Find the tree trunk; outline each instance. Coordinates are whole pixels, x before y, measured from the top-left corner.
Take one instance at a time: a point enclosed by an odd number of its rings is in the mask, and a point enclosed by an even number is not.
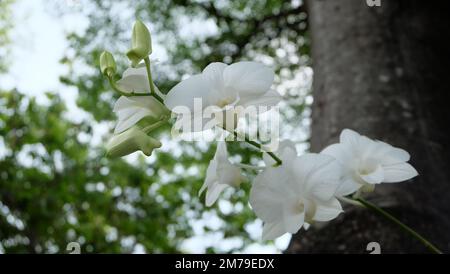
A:
[[[337,141],[342,128],[350,128],[370,137],[382,140],[411,152],[411,164],[416,167],[420,175],[409,182],[380,185],[368,198],[420,233],[445,252],[450,250],[450,107],[445,95],[450,91],[449,71],[450,65],[450,45],[449,41],[450,17],[450,1],[381,0],[381,7],[370,7],[363,0],[314,0],[307,2],[311,35],[314,73],[311,151],[318,152],[326,146]],[[322,252],[331,253],[368,253],[365,248],[369,242],[379,242],[382,253],[422,253],[429,252],[421,243],[384,219],[363,208],[348,206],[340,217],[326,224],[318,224],[306,231],[302,230],[293,237],[286,253]]]

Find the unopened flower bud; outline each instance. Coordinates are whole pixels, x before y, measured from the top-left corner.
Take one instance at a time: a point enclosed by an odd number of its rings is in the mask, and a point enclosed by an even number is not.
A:
[[[110,52],[106,51],[103,51],[100,56],[100,68],[103,75],[110,77],[115,74],[116,70],[116,64],[113,56]]]
[[[152,52],[151,38],[150,33],[145,24],[138,20],[134,24],[132,36],[132,48],[127,52],[127,56],[130,60],[132,62],[132,66],[135,67],[144,59],[148,57]]]

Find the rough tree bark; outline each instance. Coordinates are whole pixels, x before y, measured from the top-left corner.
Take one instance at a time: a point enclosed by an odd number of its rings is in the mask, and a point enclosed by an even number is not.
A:
[[[450,1],[381,0],[381,7],[369,7],[364,0],[312,0],[307,3],[311,33],[314,74],[311,149],[314,153],[336,141],[342,129],[350,128],[370,137],[380,139],[409,151],[412,157],[411,163],[418,169],[420,176],[407,183],[381,185],[369,198],[424,235],[440,249],[450,251],[450,102],[445,99],[450,91],[449,71],[450,65],[450,45],[449,41],[450,19]],[[333,253],[366,253],[367,243],[374,241],[380,243],[382,253],[422,253],[429,252],[418,241],[406,235],[395,226],[365,209],[350,207],[339,218],[327,224],[316,226],[307,231],[302,230],[292,238],[286,253],[322,252]]]

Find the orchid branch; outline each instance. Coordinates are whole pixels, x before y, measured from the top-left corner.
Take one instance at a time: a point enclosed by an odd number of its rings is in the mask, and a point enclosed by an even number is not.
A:
[[[267,151],[262,144],[259,143],[251,140],[250,139],[247,134],[241,135],[239,135],[236,131],[227,129],[226,127],[220,127],[223,129],[231,133],[237,138],[241,137],[242,138],[243,138],[245,142],[261,150],[266,153],[273,158],[276,162],[276,166],[278,166],[282,164],[282,160],[273,153],[274,152]]]
[[[164,104],[164,100],[157,94],[153,83],[151,69],[150,64],[150,60],[148,57],[144,59],[145,64],[148,78],[150,89],[150,94],[156,98],[157,100],[163,104]]]
[[[359,197],[360,198],[353,199],[358,202],[359,202],[365,206],[367,208],[375,212],[390,221],[397,225],[403,230],[408,233],[412,236],[417,239],[425,245],[428,249],[434,253],[439,254],[443,254],[443,252],[441,251],[417,232],[408,226],[403,223],[395,217],[387,212],[381,208]]]
[[[115,91],[119,93],[120,95],[128,97],[135,96],[153,96],[150,94],[146,93],[128,92],[121,89],[115,82],[112,78],[112,77],[109,76],[107,77],[110,85],[113,89]]]

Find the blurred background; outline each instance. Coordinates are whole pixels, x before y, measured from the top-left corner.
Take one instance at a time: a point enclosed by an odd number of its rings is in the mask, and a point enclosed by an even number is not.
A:
[[[171,141],[169,131],[160,131],[163,147],[147,158],[139,152],[122,159],[107,159],[104,146],[111,135],[115,122],[112,106],[119,95],[111,90],[99,71],[98,58],[103,50],[112,51],[122,72],[129,65],[125,53],[130,45],[132,25],[137,18],[143,20],[151,31],[154,51],[151,56],[156,85],[164,92],[186,77],[199,72],[209,63],[217,61],[230,63],[242,60],[257,60],[276,70],[275,88],[285,97],[281,105],[283,120],[282,137],[295,141],[302,152],[308,148],[310,116],[312,71],[310,63],[306,16],[300,0],[231,1],[147,0],[128,1],[57,0],[0,0],[0,253],[65,253],[68,242],[80,242],[82,253],[168,253],[172,252],[203,253],[229,252],[278,253],[287,247],[291,236],[286,235],[273,242],[261,242],[262,223],[248,207],[248,186],[236,191],[229,189],[212,208],[207,208],[197,194],[203,182],[206,168],[215,151],[215,143]],[[228,147],[236,160],[257,163],[261,156],[249,147],[236,143]]]

